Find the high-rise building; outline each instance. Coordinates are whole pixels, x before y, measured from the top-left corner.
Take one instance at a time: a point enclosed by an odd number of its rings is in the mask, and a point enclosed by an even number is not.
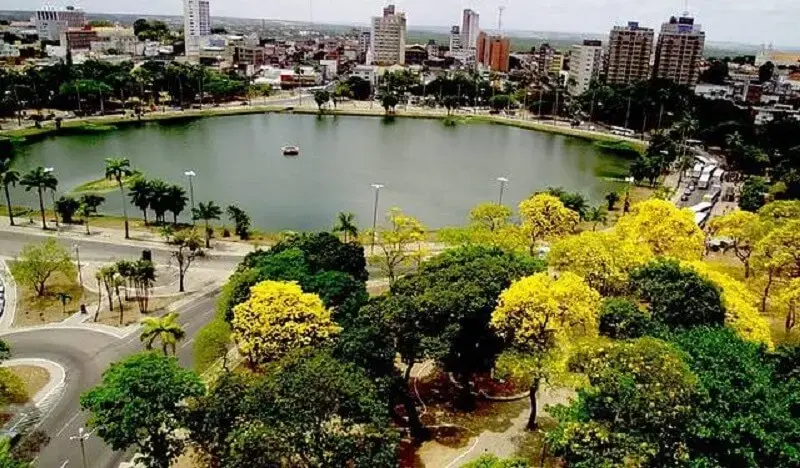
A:
[[[694,88],[697,83],[699,75],[699,64],[703,57],[705,34],[702,30],[700,25],[694,23],[694,18],[686,16],[678,18],[672,16],[668,22],[663,24],[658,39],[653,70],[653,78],[665,79],[670,80],[677,84],[684,85]]]
[[[404,13],[396,12],[394,5],[389,5],[383,9],[383,17],[372,17],[372,25],[370,49],[371,57],[372,62],[379,65],[405,64],[406,17]]]
[[[462,47],[460,27],[456,25],[451,27],[450,42],[450,51],[453,52],[460,50]]]
[[[208,36],[211,32],[210,7],[208,0],[183,0],[184,26],[184,34],[186,49],[186,55],[195,57],[199,56],[203,36]]]
[[[476,54],[476,59],[477,63],[483,65],[493,71],[507,72],[509,69],[510,40],[506,37],[497,35],[493,36],[487,35],[485,32],[481,31],[478,36]]]
[[[625,26],[615,26],[610,33],[608,51],[606,75],[606,81],[610,84],[625,84],[650,79],[650,59],[652,54],[654,38],[654,29],[640,27],[638,22],[630,22]]]
[[[478,38],[480,32],[479,21],[479,14],[471,9],[464,9],[462,17],[462,23],[460,31],[461,33],[461,47],[475,49],[477,48]]]
[[[60,40],[61,34],[70,28],[82,28],[86,23],[86,17],[84,11],[72,6],[68,6],[62,9],[51,6],[46,6],[35,12],[34,21],[40,40],[46,40],[55,41]]]
[[[578,95],[583,93],[588,90],[591,82],[598,79],[601,70],[602,60],[602,43],[598,40],[584,40],[582,45],[573,45],[569,65],[569,92],[573,95]]]

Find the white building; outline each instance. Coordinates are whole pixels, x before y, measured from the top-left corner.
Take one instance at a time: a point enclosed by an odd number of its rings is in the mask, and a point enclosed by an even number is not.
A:
[[[449,48],[451,53],[459,50],[462,48],[460,27],[456,25],[451,28]]]
[[[405,58],[406,26],[406,18],[404,13],[396,13],[394,5],[389,5],[383,9],[383,16],[379,17],[373,17],[372,22],[370,49],[370,61],[367,63],[375,63],[380,65],[405,64]]]
[[[477,46],[478,36],[480,31],[479,22],[479,14],[470,9],[463,10],[461,30],[461,43],[462,47],[475,49]]]
[[[20,52],[19,48],[15,45],[3,42],[0,45],[0,59],[18,58],[20,56]]]
[[[72,6],[68,6],[63,9],[51,6],[46,6],[41,9],[36,11],[34,17],[34,23],[40,39],[54,41],[60,40],[61,34],[69,28],[82,28],[86,23],[86,17],[84,11],[76,8]]]
[[[211,31],[210,8],[208,0],[183,0],[184,26],[184,33],[186,49],[186,55],[190,57],[199,57],[202,41],[201,37],[210,35]]]
[[[352,69],[352,76],[356,76],[364,80],[369,82],[372,87],[377,86],[378,76],[378,67],[370,65],[358,65]]]
[[[573,95],[578,95],[583,93],[589,89],[590,83],[594,80],[598,79],[602,65],[602,43],[598,40],[585,40],[582,45],[573,45],[572,50],[569,67],[569,75],[570,81],[569,92]]]

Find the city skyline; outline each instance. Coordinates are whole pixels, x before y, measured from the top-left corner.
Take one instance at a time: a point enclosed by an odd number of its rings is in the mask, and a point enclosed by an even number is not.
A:
[[[503,29],[509,31],[542,31],[605,34],[612,26],[634,21],[657,29],[669,16],[681,14],[682,2],[676,1],[666,3],[654,0],[639,2],[631,0],[567,0],[560,2],[553,0],[532,4],[518,0],[442,0],[436,3],[423,0],[401,0],[395,2],[399,11],[405,11],[410,27],[438,26],[445,27],[460,23],[463,8],[472,8],[481,15],[481,27],[490,31],[497,27],[497,6],[504,5]],[[792,21],[800,12],[800,6],[774,0],[768,0],[754,4],[746,0],[730,0],[723,5],[714,0],[695,0],[689,3],[689,10],[708,33],[710,40],[738,42],[754,44],[771,43],[787,46],[800,45]],[[330,0],[326,2],[315,1],[311,13],[308,2],[280,2],[265,4],[251,0],[228,0],[213,3],[212,16],[231,17],[344,24],[367,25],[373,15],[389,2],[364,2],[360,0]],[[120,0],[82,0],[73,2],[90,13],[182,15],[181,1],[167,2],[153,0],[141,0],[133,6]],[[0,9],[28,10],[38,8],[40,4],[31,5],[31,0],[0,0]],[[54,3],[67,4],[71,2],[61,0]]]

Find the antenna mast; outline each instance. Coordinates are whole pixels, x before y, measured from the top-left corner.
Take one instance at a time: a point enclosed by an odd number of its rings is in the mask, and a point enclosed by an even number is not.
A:
[[[502,19],[505,6],[502,5],[498,7],[498,34],[502,34]]]

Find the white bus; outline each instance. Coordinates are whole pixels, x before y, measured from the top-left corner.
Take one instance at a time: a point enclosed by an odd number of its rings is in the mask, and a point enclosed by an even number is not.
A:
[[[703,190],[708,189],[710,182],[711,177],[711,173],[709,172],[703,172],[703,173],[700,178],[698,184],[698,188],[702,189]]]
[[[635,132],[632,130],[622,127],[615,126],[611,126],[610,129],[610,133],[615,135],[632,137],[635,136]]]

